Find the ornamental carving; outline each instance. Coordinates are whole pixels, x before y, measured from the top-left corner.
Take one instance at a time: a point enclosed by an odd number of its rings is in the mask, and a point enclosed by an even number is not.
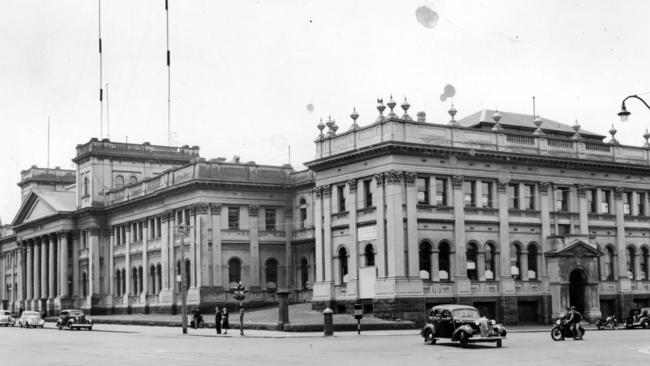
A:
[[[418,175],[414,172],[405,172],[403,173],[404,175],[405,183],[409,185],[411,185],[415,184],[417,176]]]
[[[622,199],[623,191],[624,193],[624,188],[622,187],[617,187],[614,189],[614,193],[615,199]]]
[[[254,216],[252,217],[258,216],[258,214],[259,206],[251,205],[249,205],[248,208],[249,212],[249,216]]]
[[[463,188],[464,178],[463,176],[452,176],[452,186],[455,188]]]
[[[214,203],[209,203],[209,208],[211,212],[212,215],[220,215],[221,213],[221,205]]]
[[[148,228],[148,224],[149,220],[145,220],[141,222],[143,223],[142,224],[144,229]]]
[[[578,197],[585,197],[586,195],[586,190],[587,190],[585,185],[580,184],[578,185],[577,186],[577,193]]]
[[[321,198],[322,196],[322,186],[318,186],[313,188],[313,193],[315,194],[316,198]]]
[[[206,203],[199,203],[194,206],[194,211],[196,215],[202,215],[207,214],[209,207],[210,206]]]
[[[100,228],[98,227],[91,227],[87,229],[87,230],[91,236],[96,236],[100,234]]]
[[[543,194],[547,194],[550,187],[550,183],[548,182],[541,182],[540,185],[540,192]]]
[[[383,173],[379,173],[381,174],[376,174],[374,177],[376,181],[376,185],[379,187],[380,186],[384,186],[385,182],[385,178]]]
[[[351,179],[347,181],[347,183],[349,187],[349,190],[352,194],[352,192],[356,192],[357,188],[357,179]]]
[[[403,173],[399,171],[397,171],[392,170],[386,173],[385,172],[386,178],[386,183],[389,184],[397,184],[401,183]]]
[[[329,185],[324,185],[326,186],[322,186],[322,192],[323,198],[329,198],[331,195],[332,187]]]
[[[507,184],[502,182],[497,182],[497,186],[498,192],[503,193],[507,192]]]

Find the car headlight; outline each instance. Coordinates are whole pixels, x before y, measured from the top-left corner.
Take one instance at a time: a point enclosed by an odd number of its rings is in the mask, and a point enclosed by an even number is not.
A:
[[[477,320],[473,323],[477,326],[479,326],[480,325],[480,321]]]
[[[490,321],[491,326],[492,325],[496,325],[496,321],[493,319],[491,320]]]

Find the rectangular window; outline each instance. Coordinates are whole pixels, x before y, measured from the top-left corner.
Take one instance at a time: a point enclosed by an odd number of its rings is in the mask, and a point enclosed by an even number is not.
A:
[[[363,181],[364,197],[364,207],[371,207],[373,204],[373,195],[371,189],[371,185],[372,179],[368,179]]]
[[[607,214],[611,213],[610,212],[610,207],[609,205],[611,193],[609,190],[604,190],[602,191],[601,204],[601,209],[602,213]]]
[[[570,233],[570,225],[568,224],[559,224],[558,227],[558,235],[569,235]]]
[[[589,210],[590,213],[597,213],[597,208],[596,191],[595,189],[591,189],[586,191],[587,198]]]
[[[340,185],[338,186],[337,187],[338,207],[338,212],[342,212],[346,211],[345,200],[345,187],[344,185]]]
[[[115,245],[119,245],[121,244],[120,227],[118,226],[114,228],[115,244]]]
[[[535,185],[530,184],[526,184],[525,186],[524,184],[524,209],[527,210],[535,210],[536,193],[535,189]]]
[[[481,195],[482,193],[481,202],[481,206],[490,208],[493,207],[493,200],[492,189],[493,185],[492,182],[482,182],[481,185],[482,190]]]
[[[511,209],[519,209],[520,195],[520,193],[519,184],[509,184],[507,188],[508,204],[508,208]]]
[[[232,230],[238,230],[239,228],[239,217],[240,211],[239,207],[228,207],[228,228]]]
[[[125,245],[127,241],[127,225],[123,225],[121,228],[122,240],[122,245]]]
[[[624,192],[622,196],[623,200],[623,210],[625,215],[630,215],[631,213],[631,207],[632,193],[630,192]]]
[[[418,177],[416,182],[417,190],[417,196],[418,204],[428,204],[430,203],[429,198],[429,178],[423,177]]]
[[[555,210],[558,211],[564,211],[564,212],[568,211],[569,203],[569,196],[570,192],[568,187],[559,187],[557,191]]]
[[[475,195],[475,181],[464,181],[463,183],[464,195],[464,202],[465,206],[475,207],[476,206]]]
[[[184,210],[185,218],[185,222],[184,220],[185,225],[189,226],[190,224],[190,210]]]
[[[161,229],[162,219],[161,217],[157,217],[156,220],[156,237],[159,238],[162,236],[161,233]]]
[[[445,178],[437,178],[436,181],[436,205],[439,206],[448,206],[447,199],[447,179]]]
[[[642,193],[636,192],[637,197],[637,215],[640,216],[645,216],[645,205],[646,197],[645,193]]]
[[[271,208],[267,208],[266,210],[265,208],[265,230],[268,231],[275,231],[276,229],[276,209]]]
[[[141,221],[137,223],[138,229],[138,235],[139,241],[142,241],[143,239],[143,222]]]

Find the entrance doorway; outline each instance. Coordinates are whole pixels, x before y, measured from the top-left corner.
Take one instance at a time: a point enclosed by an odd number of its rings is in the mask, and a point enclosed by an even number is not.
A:
[[[575,306],[578,311],[584,314],[585,308],[585,288],[588,282],[587,274],[582,270],[576,269],[570,273],[569,282],[569,298],[571,306]]]

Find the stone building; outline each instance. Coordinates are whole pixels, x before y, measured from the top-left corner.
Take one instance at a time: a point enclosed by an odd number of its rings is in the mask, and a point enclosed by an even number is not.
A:
[[[650,211],[648,198],[650,175],[650,143],[640,147],[619,145],[612,129],[611,138],[543,118],[520,114],[483,110],[456,121],[453,107],[449,123],[429,123],[422,112],[410,118],[406,101],[399,116],[392,100],[378,105],[379,116],[362,128],[355,111],[350,128],[342,133],[334,121],[320,122],[314,160],[305,163],[309,170],[297,172],[289,166],[267,166],[249,162],[201,159],[198,147],[172,147],[93,140],[77,147],[74,170],[32,168],[21,173],[22,204],[7,234],[0,238],[0,272],[5,280],[0,295],[3,307],[54,310],[72,305],[96,313],[175,312],[180,300],[179,273],[186,274],[189,306],[212,309],[214,305],[235,302],[229,290],[240,281],[248,288],[247,306],[274,302],[276,289],[289,289],[292,301],[311,301],[316,310],[329,306],[337,312],[351,312],[351,304],[359,302],[379,317],[423,320],[425,308],[439,303],[473,304],[484,313],[507,323],[547,323],[571,303],[590,318],[615,313],[620,316],[634,306],[650,306],[650,282],[647,278],[650,255]],[[186,238],[175,234],[180,223],[192,228]]]

